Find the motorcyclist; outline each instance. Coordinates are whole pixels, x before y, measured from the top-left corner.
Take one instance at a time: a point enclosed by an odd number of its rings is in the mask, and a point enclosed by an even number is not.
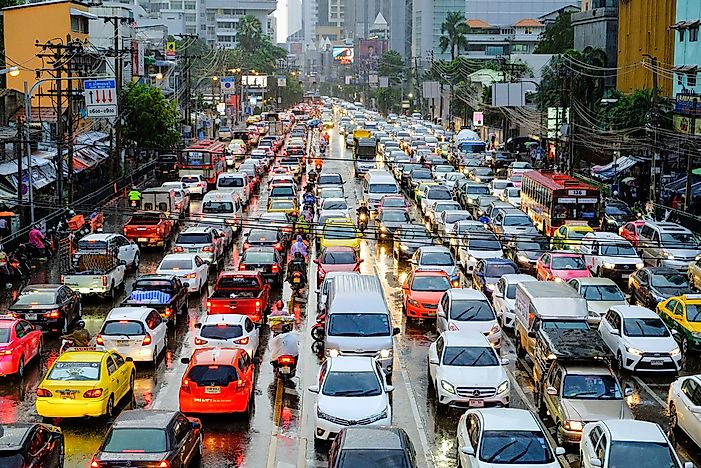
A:
[[[326,144],[328,144],[330,140],[330,136],[328,132],[324,132],[323,137],[324,140]]]
[[[128,198],[131,205],[134,201],[137,208],[140,208],[141,203],[141,199],[142,197],[140,191],[134,186],[132,186],[132,188],[128,194]]]
[[[292,245],[290,251],[292,255],[296,258],[297,254],[301,254],[304,260],[308,255],[307,245],[304,241],[302,235],[298,235],[295,242]]]
[[[293,332],[292,324],[287,323],[283,324],[281,333],[270,339],[271,362],[275,364],[280,356],[290,356],[294,357],[294,364],[296,365],[299,352],[299,339],[297,333]]]
[[[309,172],[307,176],[307,180],[311,183],[316,182],[318,175],[318,173],[313,167]]]
[[[359,206],[356,211],[357,215],[358,223],[360,224],[361,222],[367,224],[370,215],[370,211],[365,201],[361,201]],[[364,215],[365,219],[362,219]]]
[[[280,299],[280,300],[276,301],[271,310],[269,316],[274,317],[285,317],[290,315],[288,310],[285,306],[284,301]]]
[[[45,237],[37,225],[34,225],[30,231],[28,235],[29,243],[32,247],[34,249],[42,255],[45,251],[45,245],[44,243]]]
[[[308,187],[307,188],[307,189],[303,196],[303,205],[312,205],[312,206],[316,204],[316,197]]]
[[[321,158],[317,157],[314,161],[314,165],[317,172],[321,172],[323,166],[323,162]]]
[[[73,347],[85,347],[90,345],[91,336],[88,330],[85,329],[85,322],[81,320],[76,323],[77,327],[72,333],[65,335],[61,336],[60,339],[65,341],[70,342]]]
[[[287,266],[287,281],[291,283],[295,272],[301,273],[303,281],[306,282],[306,273],[307,267],[304,255],[300,252],[297,252]],[[304,247],[306,250],[306,245]]]

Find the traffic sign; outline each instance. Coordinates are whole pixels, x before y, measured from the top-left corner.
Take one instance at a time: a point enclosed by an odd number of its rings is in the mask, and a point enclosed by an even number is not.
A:
[[[84,80],[84,95],[87,113],[87,117],[94,117],[103,118],[116,117],[118,113],[117,104],[117,100],[116,79],[99,79],[95,80]]]
[[[235,77],[221,77],[220,82],[221,90],[222,94],[227,95],[235,94]]]

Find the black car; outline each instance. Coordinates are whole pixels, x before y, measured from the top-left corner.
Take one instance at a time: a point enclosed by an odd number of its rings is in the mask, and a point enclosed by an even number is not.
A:
[[[405,209],[382,209],[379,213],[375,221],[377,229],[377,240],[381,242],[388,241],[393,238],[395,231],[402,226],[407,225],[411,223],[411,218]]]
[[[260,271],[267,281],[279,285],[283,283],[283,262],[280,253],[273,247],[251,247],[242,254],[239,265],[239,270],[249,270]]]
[[[472,280],[474,289],[481,291],[491,300],[492,294],[499,279],[506,274],[515,274],[520,273],[518,266],[512,261],[508,259],[497,258],[491,259],[481,259],[477,261],[472,273]]]
[[[421,247],[434,245],[432,235],[423,225],[414,225],[408,224],[408,225],[398,228],[393,235],[393,256],[400,261],[411,258],[417,249]]]
[[[177,314],[187,314],[188,295],[189,295],[187,283],[183,283],[177,276],[164,274],[147,274],[139,277],[133,282],[131,294],[123,301],[122,305],[129,306],[146,306],[151,307],[158,311],[162,318],[168,321],[170,326],[175,323]]]
[[[682,295],[691,292],[691,287],[685,274],[672,269],[661,267],[649,267],[638,270],[630,275],[628,282],[631,299],[630,302],[640,304],[650,309],[655,310],[658,303],[669,298],[669,297]]]
[[[156,170],[156,175],[158,179],[163,180],[172,180],[178,178],[178,160],[177,155],[173,154],[162,154],[157,157]]]
[[[515,160],[512,154],[507,152],[495,152],[492,157],[490,163],[491,167],[495,170],[499,168],[506,168]]]
[[[284,234],[281,230],[277,230],[262,228],[254,228],[249,231],[244,243],[243,246],[245,251],[246,250],[251,247],[273,247],[280,252],[284,252],[285,242]]]
[[[619,228],[628,222],[637,219],[636,216],[625,202],[618,200],[607,199],[604,203],[604,208],[601,223],[601,229],[604,231],[609,231],[618,233]]]
[[[394,427],[383,427],[347,427],[341,430],[330,447],[328,468],[378,467],[409,468],[416,468],[416,451],[408,435],[402,428]]]
[[[58,333],[64,333],[68,331],[70,325],[81,317],[82,311],[79,295],[67,286],[56,284],[33,284],[27,286],[20,294],[13,304],[8,308],[9,312],[16,316],[41,327],[43,331]]]
[[[517,264],[519,269],[522,273],[531,274],[535,276],[537,259],[545,252],[550,250],[550,243],[548,238],[544,236],[525,237],[525,236],[508,241],[505,246],[505,256]]]
[[[0,424],[0,466],[4,468],[56,468],[64,466],[64,437],[60,428],[51,425],[38,423],[15,423],[11,424]]]
[[[102,468],[112,468],[130,466],[166,466],[170,468],[182,468],[190,466],[193,462],[201,457],[203,433],[201,423],[199,419],[186,416],[178,411],[137,409],[124,411],[116,418],[93,459],[94,464]]]

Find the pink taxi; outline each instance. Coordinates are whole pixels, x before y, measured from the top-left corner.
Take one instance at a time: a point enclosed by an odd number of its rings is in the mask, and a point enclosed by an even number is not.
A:
[[[537,279],[548,281],[566,282],[573,278],[588,277],[592,276],[586,265],[584,257],[580,253],[560,251],[544,252],[537,261],[536,266],[536,273]]]

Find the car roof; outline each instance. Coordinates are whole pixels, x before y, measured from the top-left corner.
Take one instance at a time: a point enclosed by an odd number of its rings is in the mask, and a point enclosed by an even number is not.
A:
[[[574,363],[570,364],[565,361],[559,364],[566,369],[567,374],[586,375],[613,375],[611,369],[602,361],[592,361],[588,364]]]
[[[651,442],[668,443],[661,429],[656,423],[639,420],[628,419],[626,420],[605,420],[601,422],[608,430],[611,436],[611,440],[628,441]]]
[[[510,284],[514,284],[524,282],[529,282],[538,281],[537,278],[527,274],[506,274],[501,276],[506,282]]]
[[[59,284],[30,284],[25,287],[20,293],[21,294],[29,292],[38,291],[46,292],[47,291],[52,291],[57,292],[63,285]]]
[[[484,431],[494,430],[501,431],[535,431],[542,432],[542,429],[529,410],[516,408],[482,408],[470,411],[481,416]]]
[[[583,257],[582,253],[577,252],[560,250],[556,250],[554,251],[550,251],[549,254],[553,257]]]
[[[488,301],[487,297],[481,291],[471,288],[451,288],[445,292],[453,299],[466,299],[481,300]]]
[[[467,331],[463,330],[461,331],[444,331],[441,335],[444,340],[445,346],[478,346],[491,347],[489,342],[482,332],[476,331]]]
[[[633,305],[617,305],[610,308],[620,313],[624,318],[660,318],[656,313],[649,309],[641,306]]]
[[[322,253],[329,252],[351,252],[349,251],[355,252],[355,248],[348,246],[328,246],[328,247],[323,248]]]
[[[216,323],[233,324],[243,324],[248,316],[240,314],[213,314],[211,315],[205,315],[203,320],[201,320],[201,324],[212,324]]]
[[[667,267],[646,267],[645,270],[647,270],[650,274],[654,275],[661,274],[677,274],[684,275],[684,273],[678,271]]]
[[[617,240],[622,242],[620,243],[627,243],[629,242],[616,233],[599,231],[589,232],[589,233],[585,234],[584,239],[600,239]]]
[[[204,348],[195,349],[190,360],[190,365],[195,366],[195,365],[224,364],[231,364],[238,355],[241,350],[237,348],[214,348],[208,347]]]
[[[373,370],[374,366],[375,358],[371,356],[339,356],[335,357],[328,357],[329,364],[328,371],[353,372]]]
[[[2,424],[0,432],[0,452],[3,451],[18,450],[23,446],[26,439],[31,430],[37,423],[11,423],[9,424]]]
[[[120,320],[118,319],[133,320],[135,319],[140,320],[145,320],[146,316],[154,309],[147,307],[116,307],[111,310],[106,316],[105,320]]]
[[[177,414],[178,411],[146,409],[136,409],[132,410],[124,410],[117,417],[112,424],[112,428],[118,429],[125,428],[163,428],[167,427]]]
[[[650,221],[646,221],[646,224],[650,226],[658,229],[663,232],[679,232],[690,233],[691,231],[684,227],[678,224],[670,222],[666,222],[658,221],[660,222]]]
[[[94,234],[89,234],[85,236],[80,239],[82,241],[106,241],[120,234],[116,233],[92,233]]]
[[[161,262],[166,259],[173,260],[194,260],[194,256],[195,257],[199,255],[195,253],[172,253],[170,254],[166,254],[161,261]]]
[[[401,435],[402,429],[397,427],[384,427],[380,426],[370,427],[362,427],[357,426],[353,427],[347,427],[341,430],[344,432],[342,450],[349,449],[389,450],[401,450],[404,448],[403,443],[403,439]]]
[[[583,286],[597,286],[602,285],[609,286],[614,285],[612,286],[617,286],[615,282],[612,279],[603,277],[582,277],[575,279]]]
[[[87,362],[101,362],[109,353],[109,351],[101,350],[94,347],[87,347],[83,348],[71,348],[59,355],[56,362],[60,361],[65,362],[74,362],[78,361]]]
[[[429,253],[447,253],[452,255],[450,251],[447,247],[443,246],[424,246],[419,248],[420,254]]]

